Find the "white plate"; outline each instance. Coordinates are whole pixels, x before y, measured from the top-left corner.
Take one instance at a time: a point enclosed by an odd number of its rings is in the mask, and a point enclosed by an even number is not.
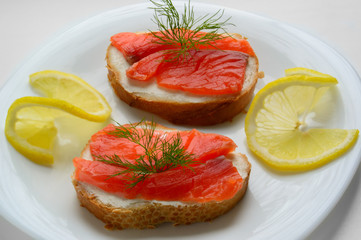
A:
[[[36,165],[24,158],[11,147],[2,133],[0,149],[0,213],[11,222],[36,239],[131,239],[135,238],[212,239],[293,239],[304,238],[323,220],[343,194],[359,164],[360,158],[361,141],[357,142],[353,149],[338,159],[323,167],[310,172],[294,174],[281,174],[264,167],[250,152],[246,144],[244,130],[244,115],[240,115],[233,122],[200,129],[206,131],[224,134],[234,139],[239,146],[238,150],[247,154],[253,166],[248,192],[243,200],[232,211],[210,223],[200,223],[188,226],[173,227],[167,223],[154,230],[144,230],[108,231],[103,228],[103,224],[79,205],[69,178],[73,169],[71,158],[78,155],[89,134],[93,133],[100,125],[83,123],[84,121],[74,120],[69,123],[77,126],[80,139],[74,140],[66,129],[59,129],[61,136],[58,151],[62,153],[53,167],[49,168]],[[3,131],[7,109],[16,98],[29,95],[36,95],[31,89],[28,83],[28,74],[47,69],[54,69],[75,74],[83,78],[102,92],[113,107],[113,118],[122,123],[137,121],[143,117],[150,118],[150,114],[129,107],[115,97],[107,81],[107,71],[104,59],[110,36],[118,32],[131,31],[144,31],[155,27],[150,20],[153,13],[146,5],[142,4],[114,10],[95,16],[57,35],[31,57],[15,72],[0,92],[1,127]],[[248,37],[260,60],[260,69],[264,71],[266,77],[258,82],[257,91],[266,83],[283,76],[284,69],[299,66],[311,68],[333,75],[339,80],[337,91],[333,91],[334,100],[326,105],[333,111],[331,120],[326,123],[332,127],[361,129],[361,117],[358,105],[361,101],[361,93],[360,79],[352,67],[341,55],[313,36],[280,22],[249,13],[226,9],[225,17],[232,16],[232,21],[236,26],[229,29],[230,32],[238,32]],[[217,11],[220,7],[197,3],[194,9],[200,14]],[[170,125],[157,117],[154,119],[169,126]]]

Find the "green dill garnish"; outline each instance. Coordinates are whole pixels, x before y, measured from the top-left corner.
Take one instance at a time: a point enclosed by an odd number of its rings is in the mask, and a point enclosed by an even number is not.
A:
[[[114,131],[109,132],[107,133],[119,138],[124,138],[138,145],[144,149],[144,155],[140,155],[135,161],[135,163],[129,161],[117,155],[109,156],[94,156],[95,160],[121,167],[125,169],[108,177],[110,177],[130,173],[129,183],[130,181],[129,187],[133,187],[140,182],[143,181],[151,174],[162,172],[178,167],[183,167],[192,169],[190,165],[199,162],[194,160],[194,155],[187,152],[182,145],[182,139],[179,133],[179,131],[176,136],[166,138],[164,134],[155,134],[156,123],[152,122],[142,121],[141,122],[127,126],[118,125]]]
[[[213,46],[212,43],[217,40],[222,39],[230,35],[226,32],[226,26],[233,25],[232,23],[228,23],[230,17],[222,22],[221,19],[224,14],[224,10],[219,10],[212,15],[209,14],[196,18],[194,12],[193,6],[190,5],[190,1],[184,5],[184,10],[181,16],[170,0],[162,0],[158,2],[151,0],[155,7],[149,7],[154,10],[154,13],[152,21],[157,24],[159,32],[150,31],[157,40],[155,42],[159,44],[168,45],[175,49],[169,50],[170,53],[174,53],[175,55],[171,60],[182,58],[186,59],[189,54],[190,50],[198,50],[200,46]]]

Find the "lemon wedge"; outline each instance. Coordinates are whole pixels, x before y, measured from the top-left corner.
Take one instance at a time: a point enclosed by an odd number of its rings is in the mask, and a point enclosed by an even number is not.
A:
[[[14,101],[8,110],[5,126],[5,134],[8,140],[15,149],[33,162],[44,165],[50,165],[54,163],[53,150],[54,143],[57,136],[57,130],[54,120],[67,114],[91,121],[98,122],[102,122],[108,119],[111,113],[111,109],[104,97],[96,90],[83,80],[74,75],[56,71],[43,71],[30,75],[30,82],[32,87],[46,97],[23,97]]]
[[[315,106],[325,94],[329,88],[337,84],[337,80],[333,77],[310,69],[302,68],[293,68],[285,71],[286,77],[281,78],[268,84],[257,93],[252,102],[245,121],[245,131],[249,148],[267,164],[279,170],[309,170],[323,165],[347,151],[356,141],[359,131],[356,129],[334,129],[310,128],[307,121],[309,118],[310,114],[314,114]]]
[[[111,109],[104,96],[82,79],[75,75],[58,71],[50,70],[42,71],[30,75],[30,84],[37,92],[46,97],[56,99],[67,101],[79,109],[83,110],[83,118],[93,121],[100,122],[104,121],[110,117]]]

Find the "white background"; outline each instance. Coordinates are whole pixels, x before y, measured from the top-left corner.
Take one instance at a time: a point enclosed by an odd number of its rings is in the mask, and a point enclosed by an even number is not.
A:
[[[14,0],[8,1],[0,0],[0,87],[4,84],[9,77],[24,60],[28,56],[59,31],[78,23],[87,18],[102,12],[127,5],[146,2],[142,0],[64,0],[60,1],[40,0]],[[201,2],[211,3],[258,14],[285,22],[316,36],[343,54],[359,73],[361,72],[361,49],[360,45],[361,29],[361,1],[355,0],[295,0],[291,1],[287,0],[197,0]],[[344,195],[331,213],[309,237],[309,239],[359,239],[361,235],[361,172],[360,167]],[[0,239],[4,240],[13,239],[32,239],[0,217]]]

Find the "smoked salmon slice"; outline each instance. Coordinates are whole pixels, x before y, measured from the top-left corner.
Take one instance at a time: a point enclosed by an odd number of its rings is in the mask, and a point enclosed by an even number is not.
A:
[[[230,94],[238,93],[242,90],[244,78],[249,56],[256,56],[247,39],[236,39],[228,36],[224,38],[217,40],[206,46],[201,45],[198,50],[194,50],[190,51],[187,59],[180,59],[177,61],[171,61],[176,55],[169,50],[176,49],[176,46],[155,43],[158,39],[149,33],[138,34],[136,33],[120,33],[111,37],[111,41],[112,45],[122,52],[124,56],[131,65],[127,72],[128,78],[141,81],[149,81],[155,77],[159,86],[174,90],[180,90],[194,94],[207,95]],[[200,33],[200,36],[206,33]]]
[[[97,187],[107,192],[129,199],[140,199],[166,201],[178,201],[197,202],[220,201],[232,198],[243,185],[243,180],[230,160],[226,159],[225,155],[235,150],[236,144],[229,138],[221,135],[215,134],[202,133],[196,130],[179,132],[182,139],[183,146],[187,152],[194,153],[196,160],[201,163],[191,164],[191,169],[179,167],[162,172],[150,174],[144,181],[140,182],[132,188],[128,187],[130,175],[127,173],[110,178],[108,177],[125,169],[124,168],[98,161],[93,161],[80,158],[74,158],[73,163],[75,167],[74,178],[79,181],[87,183]],[[111,124],[91,137],[89,144],[91,153],[94,156],[120,154],[118,155],[130,161],[135,159],[142,153],[142,149],[136,147],[135,144],[124,138],[118,138],[107,133],[114,130],[115,126]],[[175,131],[167,132],[156,130],[156,134],[160,134],[165,137],[170,137],[176,133]]]

